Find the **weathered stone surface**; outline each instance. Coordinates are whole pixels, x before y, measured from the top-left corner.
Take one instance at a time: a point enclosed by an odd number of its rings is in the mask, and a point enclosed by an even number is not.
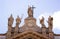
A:
[[[30,7],[28,9],[28,17],[24,19],[24,25],[21,27],[19,27],[20,22],[21,24],[21,20],[18,15],[18,18],[17,16],[16,22],[16,26],[14,27],[12,27],[14,19],[13,19],[12,14],[9,19],[8,17],[8,30],[6,34],[0,34],[0,39],[60,39],[59,37],[60,35],[55,35],[52,30],[53,26],[53,19],[50,15],[49,17],[47,23],[48,21],[48,27],[46,27],[46,25],[44,23],[44,18],[43,16],[41,20],[40,18],[40,23],[42,27],[40,27],[36,24],[36,20],[33,16],[33,9],[34,8]]]

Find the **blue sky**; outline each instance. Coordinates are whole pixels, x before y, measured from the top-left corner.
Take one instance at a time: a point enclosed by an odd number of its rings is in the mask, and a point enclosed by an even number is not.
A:
[[[6,33],[8,28],[7,29],[8,24],[7,26],[8,17],[12,14],[15,20],[18,14],[21,18],[23,14],[22,23],[21,23],[22,25],[24,21],[24,17],[25,19],[27,17],[27,13],[28,5],[30,6],[34,5],[32,6],[36,7],[34,10],[34,16],[38,21],[37,20],[37,25],[41,25],[39,23],[39,18],[42,16],[46,17],[45,18],[45,22],[47,20],[49,15],[53,16],[54,18],[55,19],[53,25],[54,23],[54,28],[53,29],[54,33],[55,33],[59,34],[60,32],[60,27],[59,29],[60,25],[59,23],[60,21],[56,21],[59,20],[60,14],[59,16],[60,12],[60,0],[0,0],[0,33]],[[12,26],[15,26],[15,22],[14,20],[14,25]],[[57,15],[57,13],[58,13],[58,14]],[[56,23],[55,24],[55,22],[56,22]],[[47,23],[46,24],[47,26]]]

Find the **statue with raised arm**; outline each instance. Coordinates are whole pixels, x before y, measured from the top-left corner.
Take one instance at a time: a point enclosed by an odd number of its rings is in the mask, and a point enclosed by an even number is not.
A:
[[[53,17],[49,16],[48,21],[48,25],[53,26]]]
[[[33,11],[34,7],[32,6],[31,8],[29,5],[28,10],[28,15],[29,17],[33,17]]]
[[[41,20],[40,18],[40,24],[43,26],[41,27],[45,27],[44,21],[44,17],[43,16]]]
[[[53,24],[53,17],[49,16],[48,20],[48,24],[49,32],[52,32]]]

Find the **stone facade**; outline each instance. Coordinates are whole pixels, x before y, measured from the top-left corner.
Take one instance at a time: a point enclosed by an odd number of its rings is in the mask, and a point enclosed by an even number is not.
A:
[[[58,36],[58,35],[54,34],[54,32],[52,31],[52,28],[53,28],[53,17],[49,16],[48,19],[47,23],[48,23],[48,27],[45,26],[45,24],[44,24],[44,17],[42,17],[42,19],[40,19],[40,23],[42,27],[40,27],[36,24],[36,19],[33,17],[33,9],[34,9],[34,7],[30,7],[28,8],[28,17],[24,19],[24,25],[22,27],[19,27],[19,25],[21,23],[21,18],[18,15],[16,19],[16,26],[15,27],[12,27],[12,25],[14,21],[14,19],[12,15],[8,18],[8,30],[6,34],[0,34],[0,36],[2,36],[2,37],[0,37],[0,39],[3,38],[3,39],[55,39],[57,35]],[[3,38],[3,36],[5,36],[5,38]],[[60,35],[59,36],[60,36]]]

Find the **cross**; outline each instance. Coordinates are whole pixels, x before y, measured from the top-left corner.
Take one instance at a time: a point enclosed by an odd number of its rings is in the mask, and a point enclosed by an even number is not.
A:
[[[32,7],[32,11],[35,7],[32,5],[31,9]]]
[[[32,5],[31,9],[32,7],[32,13],[35,7]]]

